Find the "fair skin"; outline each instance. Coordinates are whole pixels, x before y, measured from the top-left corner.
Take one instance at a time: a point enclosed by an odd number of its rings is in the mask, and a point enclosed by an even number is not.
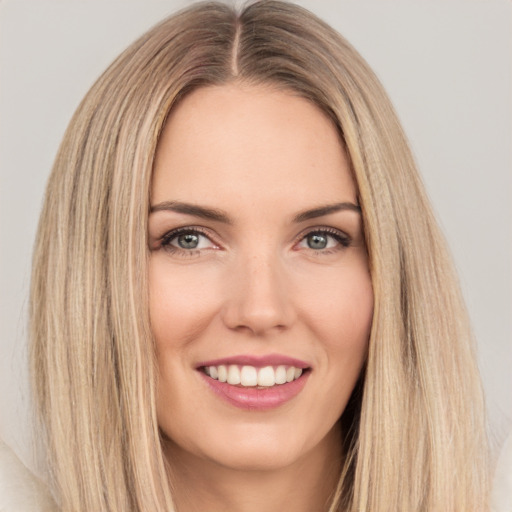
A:
[[[165,437],[165,453],[173,469],[173,487],[178,511],[268,512],[325,510],[341,469],[341,434],[338,420],[345,407],[365,361],[373,308],[373,296],[356,187],[337,130],[326,116],[311,103],[291,93],[261,86],[233,84],[198,89],[186,97],[173,111],[166,124],[157,151],[152,186],[149,225],[150,262],[149,266],[150,314],[156,345],[159,376],[157,402],[158,423]],[[223,366],[230,373],[228,377],[221,377]]]

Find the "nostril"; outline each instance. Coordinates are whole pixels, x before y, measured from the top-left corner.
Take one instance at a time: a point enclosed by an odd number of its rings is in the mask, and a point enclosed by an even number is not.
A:
[[[225,325],[233,330],[242,333],[250,333],[254,335],[262,335],[269,331],[285,331],[292,323],[294,317],[290,307],[282,301],[276,300],[261,301],[247,295],[242,297],[238,300],[234,300],[226,306],[223,317]]]

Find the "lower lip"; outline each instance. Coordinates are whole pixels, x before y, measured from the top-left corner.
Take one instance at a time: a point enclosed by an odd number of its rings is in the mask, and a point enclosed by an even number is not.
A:
[[[217,395],[235,407],[242,409],[258,411],[273,409],[281,406],[288,402],[298,395],[305,385],[309,376],[310,372],[308,371],[304,373],[297,379],[289,383],[274,386],[267,388],[239,387],[213,379],[200,371],[202,377],[208,385]]]

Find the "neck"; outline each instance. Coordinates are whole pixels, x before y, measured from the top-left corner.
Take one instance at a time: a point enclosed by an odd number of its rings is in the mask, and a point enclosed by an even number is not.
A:
[[[215,462],[197,457],[181,449],[171,441],[167,441],[165,449],[171,468],[173,494],[177,512],[201,512],[205,510],[212,512],[280,512],[291,510],[295,512],[328,511],[333,493],[337,485],[341,468],[341,435],[338,429],[333,429],[319,445],[289,466],[269,469],[241,469],[226,467]]]

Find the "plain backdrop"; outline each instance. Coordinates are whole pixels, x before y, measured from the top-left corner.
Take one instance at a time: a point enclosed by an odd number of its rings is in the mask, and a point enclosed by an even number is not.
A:
[[[375,70],[390,95],[408,135],[428,191],[455,258],[478,343],[480,365],[486,390],[493,443],[497,449],[512,424],[512,264],[511,224],[512,218],[512,3],[508,0],[328,0],[303,0],[298,2],[323,18],[350,40]],[[0,4],[0,382],[0,435],[30,465],[30,404],[26,363],[26,311],[30,274],[30,259],[44,188],[60,139],[76,106],[97,77],[126,46],[163,17],[190,3],[180,0],[87,0],[3,0]]]

